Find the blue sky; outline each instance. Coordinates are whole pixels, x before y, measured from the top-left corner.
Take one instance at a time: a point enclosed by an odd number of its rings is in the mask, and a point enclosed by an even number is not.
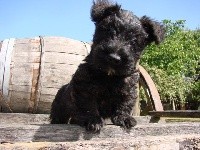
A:
[[[62,36],[88,42],[92,40],[94,29],[94,25],[90,18],[90,8],[93,0],[0,0],[0,40],[8,38],[23,38],[39,36]],[[186,28],[193,29],[200,28],[200,0],[112,0],[118,2],[125,9],[130,10],[139,17],[145,15],[149,16],[154,19],[160,21],[164,19],[177,20],[186,20]]]

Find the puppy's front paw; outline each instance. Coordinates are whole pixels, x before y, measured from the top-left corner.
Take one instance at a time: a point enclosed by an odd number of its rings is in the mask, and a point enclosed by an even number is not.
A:
[[[130,128],[135,126],[137,124],[136,120],[132,117],[128,115],[117,115],[119,116],[115,116],[111,118],[111,119],[113,123],[114,124],[120,126],[124,127],[122,128],[130,129]]]
[[[86,126],[86,130],[92,132],[97,133],[98,131],[99,133],[102,127],[103,127],[104,123],[103,119],[100,117],[93,117],[95,118],[90,118]]]

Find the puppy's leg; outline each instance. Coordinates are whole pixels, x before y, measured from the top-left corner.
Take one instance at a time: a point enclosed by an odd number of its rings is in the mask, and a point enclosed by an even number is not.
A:
[[[131,116],[132,111],[134,104],[135,106],[136,98],[137,96],[133,94],[128,94],[128,95],[116,98],[117,103],[114,104],[113,113],[111,119],[113,123],[113,124],[121,126],[127,129],[129,129],[137,124],[136,120]],[[135,88],[131,89],[135,91]]]
[[[87,131],[98,132],[100,131],[104,124],[104,122],[103,118],[102,118],[99,116],[90,116],[88,121],[86,125],[86,129]]]
[[[62,106],[61,104],[56,102],[56,99],[52,104],[51,112],[50,117],[50,123],[53,124],[66,124],[68,122],[69,118],[69,116],[62,107]]]
[[[95,133],[100,131],[104,124],[104,122],[103,118],[102,118],[99,116],[90,114],[86,114],[80,113],[82,114],[77,114],[77,115],[72,117],[70,120],[70,124],[77,124],[81,126],[84,126],[85,127],[87,131],[93,132]]]
[[[67,108],[67,99],[68,101],[70,100],[68,94],[69,93],[68,90],[68,85],[65,85],[59,89],[53,102],[51,108],[50,116],[50,120],[51,124],[63,124],[67,123],[70,117],[70,110],[74,109],[71,107],[72,108]]]
[[[77,124],[78,124],[82,126],[86,126],[85,127],[87,131],[95,132],[99,132],[103,126],[104,122],[104,121],[100,115],[98,110],[97,103],[95,98],[93,99],[90,94],[83,94],[83,96],[80,92],[77,98],[76,96],[76,100],[78,100],[77,107],[79,111],[73,118],[72,116],[71,122]]]
[[[137,124],[136,120],[131,116],[127,114],[118,114],[114,115],[111,119],[113,123],[114,124],[120,126],[121,126],[126,129],[129,129],[133,127]]]

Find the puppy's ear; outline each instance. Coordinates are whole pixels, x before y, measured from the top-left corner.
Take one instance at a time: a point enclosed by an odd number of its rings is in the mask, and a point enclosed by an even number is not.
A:
[[[104,19],[106,17],[110,15],[115,14],[119,12],[121,6],[117,4],[112,4],[114,3],[109,2],[109,0],[95,0],[97,1],[93,1],[93,5],[91,9],[91,17],[92,21],[97,23]]]
[[[154,43],[158,44],[163,41],[165,33],[165,30],[163,25],[157,22],[152,20],[148,17],[147,16],[143,16],[140,20],[141,23],[146,33],[148,34],[147,41],[148,44],[152,42],[156,42]]]

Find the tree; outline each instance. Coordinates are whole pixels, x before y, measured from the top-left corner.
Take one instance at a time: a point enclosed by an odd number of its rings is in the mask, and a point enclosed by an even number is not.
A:
[[[162,100],[163,102],[167,102],[183,104],[188,103],[189,99],[188,95],[192,95],[190,94],[193,93],[192,99],[196,99],[196,101],[200,101],[200,99],[196,98],[200,96],[200,92],[194,92],[196,91],[200,91],[199,81],[195,81],[195,77],[197,73],[198,64],[200,60],[200,30],[195,30],[193,31],[185,29],[185,20],[179,20],[175,22],[168,20],[164,20],[163,23],[166,28],[166,38],[164,42],[158,46],[154,44],[147,47],[145,52],[141,60],[141,64],[146,68],[152,77],[156,84]]]

